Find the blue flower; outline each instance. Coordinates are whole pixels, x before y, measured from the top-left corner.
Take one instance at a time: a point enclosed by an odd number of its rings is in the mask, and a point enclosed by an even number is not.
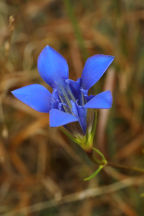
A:
[[[47,113],[49,113],[50,119],[50,127],[56,127],[68,124],[69,123],[78,121],[84,133],[86,132],[87,124],[86,118],[87,114],[87,109],[103,109],[107,109],[111,108],[112,104],[112,96],[110,91],[105,91],[94,96],[92,95],[88,96],[88,91],[102,76],[112,62],[114,58],[113,56],[105,55],[95,55],[87,59],[82,74],[81,78],[75,81],[69,79],[69,72],[68,65],[65,59],[59,53],[49,46],[46,46],[41,52],[38,58],[38,70],[41,76],[46,83],[52,87],[53,90],[51,94],[43,85],[37,84],[32,84],[12,91],[12,94],[21,101],[37,111]]]

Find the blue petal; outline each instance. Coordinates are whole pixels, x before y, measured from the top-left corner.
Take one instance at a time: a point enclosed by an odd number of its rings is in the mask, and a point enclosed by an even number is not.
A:
[[[78,119],[80,125],[84,133],[86,133],[87,124],[87,120],[86,115],[87,117],[87,111],[85,107],[77,105],[75,102],[71,101],[72,107],[72,111]]]
[[[76,80],[78,81],[70,80],[72,79],[67,79],[66,82],[69,86],[70,90],[71,89],[73,96],[74,94],[75,99],[79,99],[80,93],[80,79],[80,78]]]
[[[53,109],[58,109],[60,101],[59,98],[57,89],[53,89],[53,91],[51,97],[51,109],[52,109],[55,108]]]
[[[67,79],[69,74],[68,73],[68,65],[66,61],[63,56],[59,54],[59,53],[49,46],[47,45],[41,52],[38,58],[38,69],[41,76],[44,80],[46,82],[52,87],[56,87],[61,83],[63,79]]]
[[[60,126],[65,125],[72,122],[78,121],[76,117],[71,114],[55,109],[51,109],[50,112],[50,126],[52,127],[56,127]]]
[[[86,108],[94,108],[99,109],[104,108],[102,109],[107,109],[111,108],[112,104],[112,98],[111,91],[107,90],[109,91],[105,91],[97,95],[90,100],[83,106]]]
[[[82,78],[82,88],[87,89],[87,90],[93,86],[102,76],[114,59],[114,57],[113,56],[103,55],[95,55],[89,58],[88,58],[86,62],[83,70],[81,80]]]
[[[51,97],[51,95],[49,91],[43,86],[39,84],[33,84],[31,85],[30,85],[17,89],[13,91],[12,92],[13,95],[18,99],[24,103],[37,111],[41,112],[48,113],[50,109]]]
[[[96,97],[93,95],[89,95],[85,96],[85,98],[86,102],[90,101],[93,97]]]

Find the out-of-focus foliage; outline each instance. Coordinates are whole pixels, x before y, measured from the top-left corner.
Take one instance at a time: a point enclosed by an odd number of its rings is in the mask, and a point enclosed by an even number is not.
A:
[[[27,211],[21,213],[15,213],[16,216],[23,215],[41,215],[108,216],[144,216],[144,210],[143,205],[144,199],[141,195],[144,191],[144,177],[135,173],[125,172],[113,169],[109,167],[98,176],[89,182],[84,182],[82,179],[90,174],[94,167],[89,161],[85,154],[66,138],[59,129],[49,128],[48,123],[49,119],[47,114],[43,114],[36,112],[12,97],[10,91],[25,85],[35,83],[44,83],[37,72],[37,57],[43,47],[48,44],[54,48],[66,58],[70,67],[70,76],[74,79],[79,78],[86,57],[99,53],[114,55],[115,59],[113,66],[91,92],[95,94],[104,89],[112,89],[114,101],[111,111],[99,111],[99,119],[97,127],[97,135],[95,141],[95,146],[100,149],[110,161],[131,166],[144,167],[144,69],[144,0],[134,0],[81,0],[77,1],[63,0],[0,0],[0,7],[0,215],[12,215],[12,211],[28,206]],[[92,199],[87,190],[91,188],[98,188],[100,196],[95,192]],[[100,188],[110,184],[110,188]]]

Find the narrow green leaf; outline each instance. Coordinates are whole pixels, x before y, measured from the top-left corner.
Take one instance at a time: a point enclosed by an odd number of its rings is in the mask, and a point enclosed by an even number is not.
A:
[[[92,173],[89,177],[84,178],[84,181],[88,181],[95,177],[104,167],[104,165],[100,165],[96,171]]]

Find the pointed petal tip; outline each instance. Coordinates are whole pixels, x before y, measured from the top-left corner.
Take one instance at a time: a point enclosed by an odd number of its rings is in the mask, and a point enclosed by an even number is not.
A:
[[[114,60],[114,56],[101,54],[97,54],[97,55],[92,56],[88,58],[84,66],[84,68],[82,74],[81,81],[82,79],[82,88],[87,89],[87,90],[93,86],[103,75],[113,61]]]
[[[13,96],[17,97],[19,93],[19,89],[22,89],[20,88],[10,91]]]
[[[50,45],[46,45],[41,51],[41,52],[45,50],[49,50],[53,49]]]
[[[84,105],[85,108],[98,109],[110,109],[112,106],[112,95],[110,90],[108,90],[103,92],[102,92],[98,94],[95,96]]]
[[[39,112],[48,113],[50,109],[51,97],[51,93],[43,86],[39,84],[31,84],[17,89],[10,92],[16,97],[16,98],[22,102],[35,110]]]
[[[67,79],[69,74],[68,73],[68,66],[67,62],[63,56],[54,49],[48,45],[46,45],[42,50],[39,55],[38,58],[37,64],[38,70],[40,74],[40,75],[46,83],[48,83],[52,88],[57,86],[58,83],[62,81],[60,80]]]
[[[49,45],[44,46],[47,48],[51,48],[51,46]]]
[[[108,56],[111,60],[111,61],[110,65],[112,63],[115,58],[115,56],[108,55]]]
[[[14,95],[15,90],[9,91],[12,92],[10,93]]]

